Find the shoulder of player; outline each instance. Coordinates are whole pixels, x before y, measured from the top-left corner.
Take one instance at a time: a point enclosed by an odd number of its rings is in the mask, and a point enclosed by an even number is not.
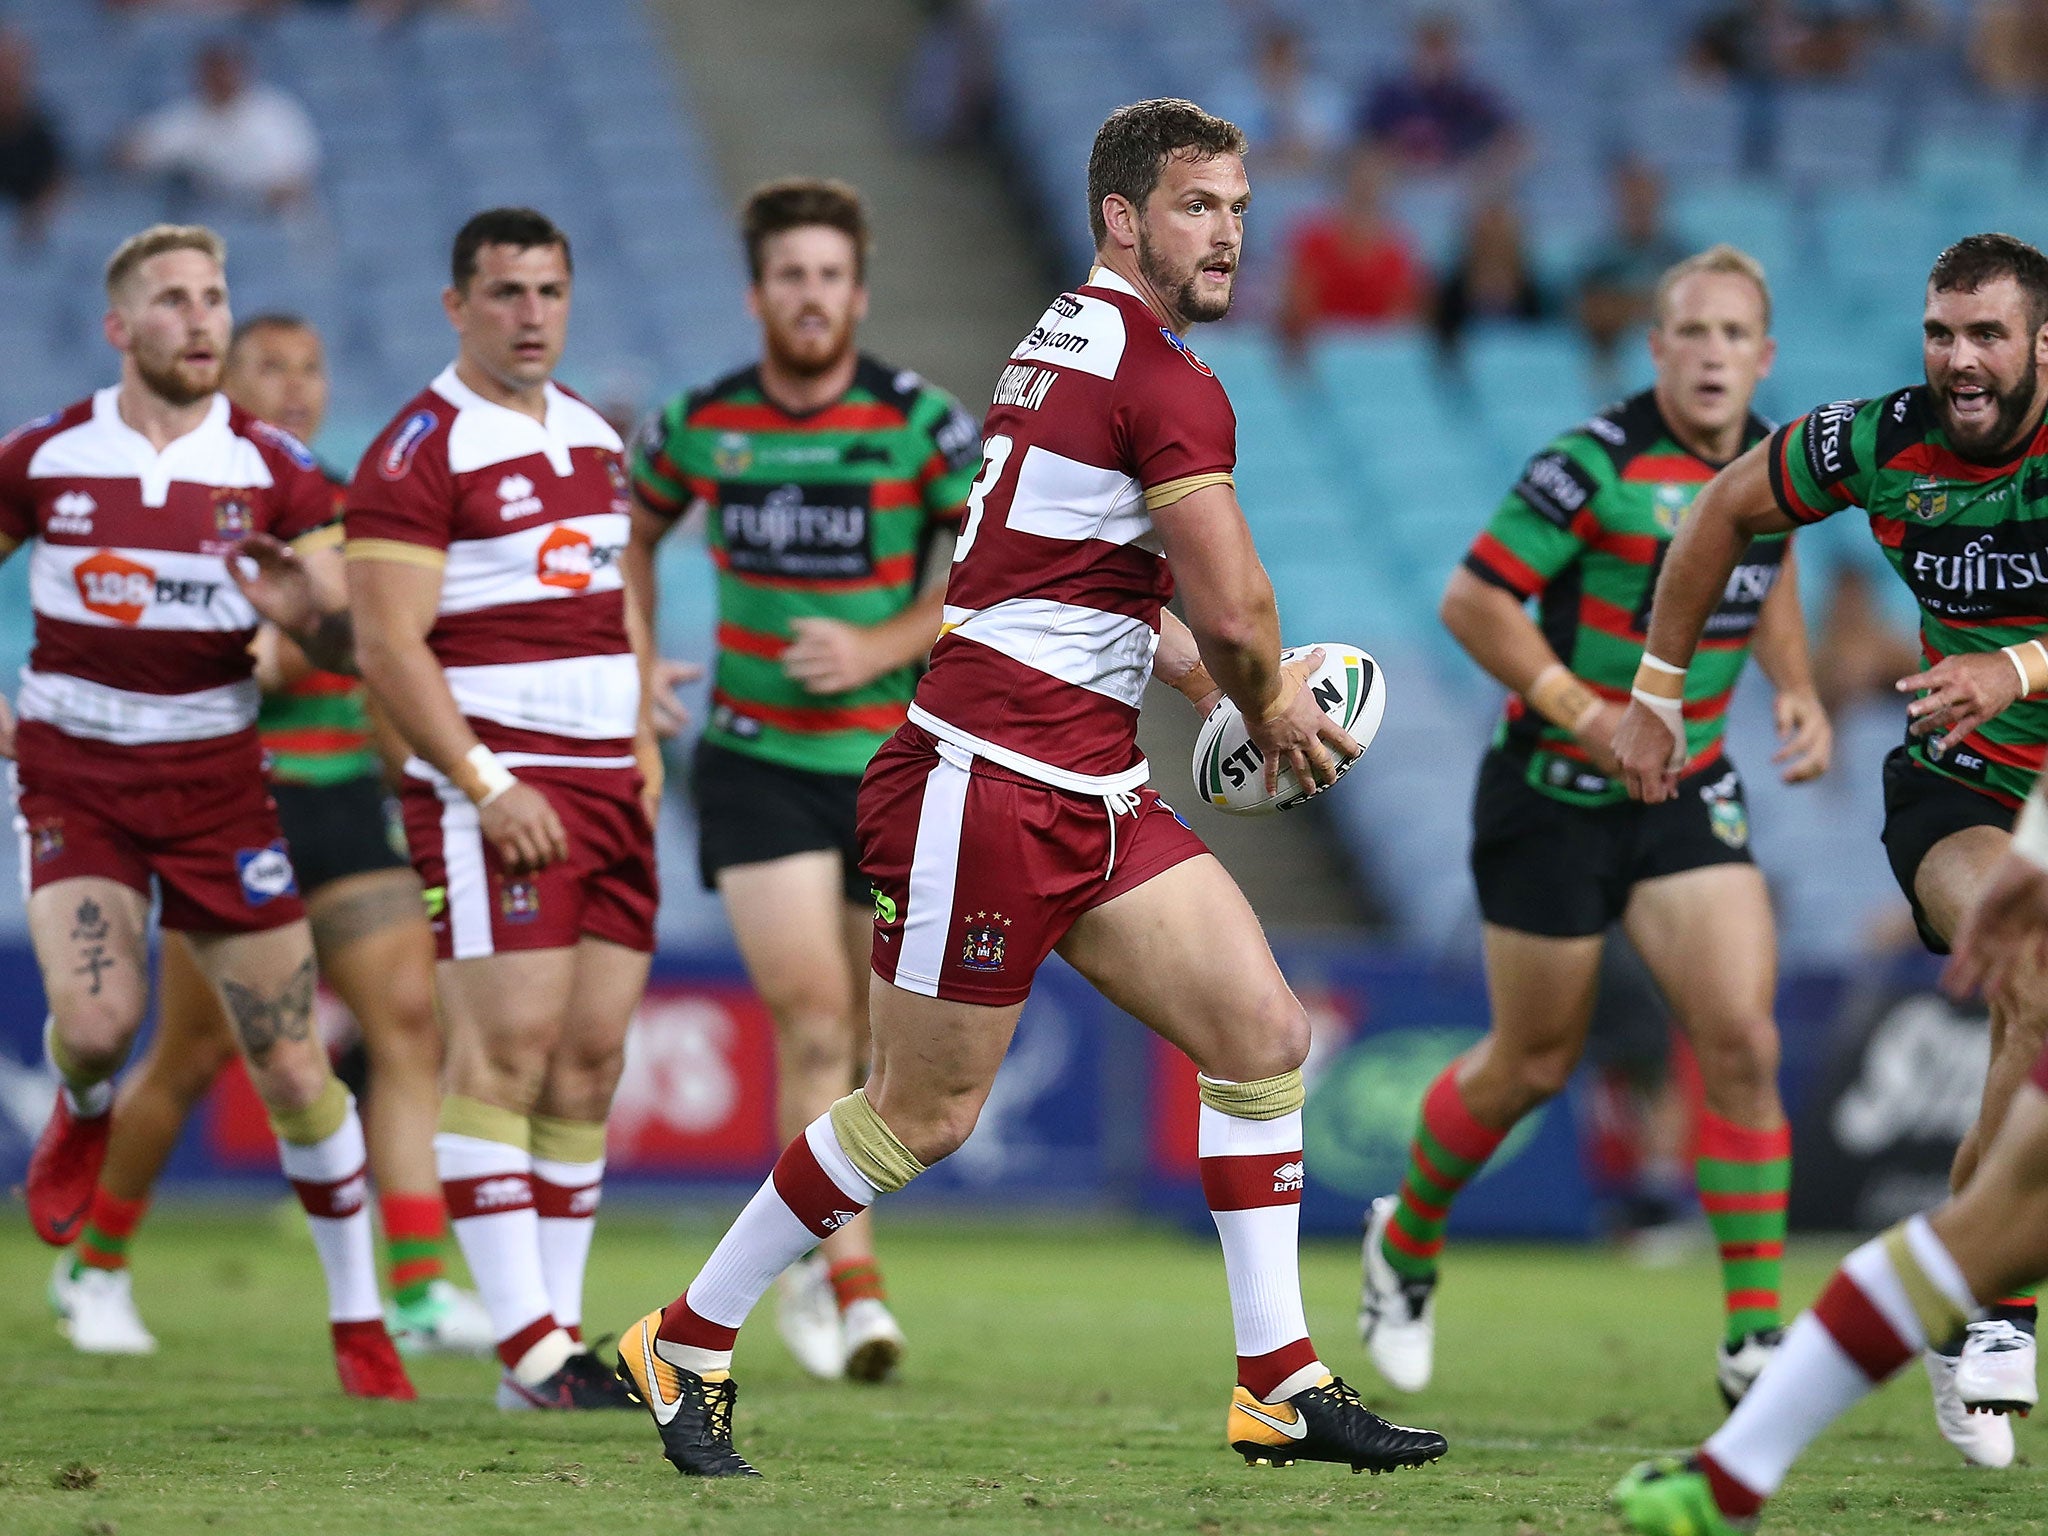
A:
[[[391,482],[408,478],[417,465],[436,463],[444,470],[447,462],[446,443],[458,408],[430,387],[420,391],[402,407],[373,438],[359,463],[354,479],[378,478]]]
[[[231,401],[228,420],[229,431],[253,445],[275,477],[281,480],[291,476],[309,474],[328,478],[320,462],[304,443],[289,431],[255,416]]]
[[[597,407],[575,390],[558,382],[551,382],[548,387],[553,392],[555,407],[563,413],[563,419],[558,424],[573,447],[586,447],[622,454],[625,446],[616,429]]]
[[[1567,454],[1602,482],[1619,478],[1633,461],[1651,451],[1668,437],[1668,429],[1651,391],[1646,390],[1609,405],[1553,439],[1545,451]]]
[[[87,422],[92,418],[95,405],[91,396],[60,409],[32,419],[16,426],[0,438],[0,464],[10,465],[18,463],[25,466],[39,448],[53,437]]]
[[[732,401],[743,396],[760,396],[762,389],[758,364],[749,364],[732,371],[708,383],[686,391],[673,398],[663,412],[663,418],[680,428],[690,425],[692,417],[707,407]]]

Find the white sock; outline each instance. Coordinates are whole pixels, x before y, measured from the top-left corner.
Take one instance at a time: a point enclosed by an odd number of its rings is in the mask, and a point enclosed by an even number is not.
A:
[[[382,1306],[378,1288],[373,1229],[366,1199],[366,1145],[355,1103],[351,1096],[342,1125],[329,1136],[308,1146],[279,1141],[280,1163],[305,1209],[327,1284],[330,1322],[354,1322],[382,1319]]]
[[[519,1364],[555,1324],[543,1270],[531,1182],[532,1160],[526,1149],[502,1142],[445,1131],[434,1136],[436,1160],[452,1227],[497,1336],[501,1360],[509,1369]]]
[[[1265,1401],[1277,1402],[1316,1383],[1326,1373],[1309,1341],[1300,1287],[1298,1260],[1298,1222],[1302,1183],[1302,1116],[1299,1110],[1261,1121],[1230,1116],[1203,1102],[1198,1113],[1198,1149],[1203,1186],[1222,1245],[1235,1334],[1240,1383]]]
[[[538,1217],[538,1244],[544,1279],[555,1321],[579,1339],[585,1274],[600,1199],[605,1162],[569,1163],[537,1157],[533,1159],[534,1200]]]

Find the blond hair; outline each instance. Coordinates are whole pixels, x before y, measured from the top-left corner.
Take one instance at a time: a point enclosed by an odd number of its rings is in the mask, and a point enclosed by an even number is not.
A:
[[[1654,290],[1653,311],[1656,323],[1661,325],[1665,319],[1670,294],[1677,284],[1688,277],[1703,273],[1730,275],[1746,279],[1754,285],[1762,301],[1764,328],[1768,333],[1772,316],[1772,299],[1764,267],[1754,257],[1730,244],[1720,243],[1672,265],[1661,275]]]
[[[180,225],[167,223],[152,226],[126,239],[112,254],[105,269],[105,287],[110,299],[118,298],[121,289],[144,262],[158,255],[181,250],[194,250],[209,256],[216,264],[225,266],[226,244],[214,230],[202,225]]]

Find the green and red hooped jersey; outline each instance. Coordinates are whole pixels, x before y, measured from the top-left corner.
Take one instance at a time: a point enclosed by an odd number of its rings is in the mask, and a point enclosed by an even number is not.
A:
[[[263,698],[256,724],[274,781],[321,787],[381,774],[381,766],[373,744],[364,686],[358,678],[315,670]],[[345,487],[345,478],[323,463],[320,470],[339,490]]]
[[[1792,520],[1810,524],[1853,505],[1863,507],[1880,548],[1920,605],[1922,653],[1929,664],[1950,656],[1992,651],[2048,631],[2048,424],[1997,463],[1964,459],[1950,446],[1927,387],[1918,384],[1874,399],[1827,403],[1777,432],[1769,448],[1770,481],[1778,505]],[[1944,754],[1924,739],[1909,738],[1910,755],[1924,766],[2016,808],[2029,792],[2048,754],[2048,700],[2021,700]]]
[[[1652,596],[1670,542],[1701,487],[1722,468],[1687,449],[1672,433],[1650,391],[1644,391],[1592,417],[1535,454],[1465,558],[1466,569],[1522,598],[1536,600],[1539,626],[1560,659],[1602,699],[1626,703],[1643,653]],[[1762,605],[1779,578],[1790,535],[1755,539],[1710,618],[1686,680],[1687,773],[1704,767],[1721,752],[1726,710],[1750,649]],[[1627,798],[1625,786],[1599,773],[1570,733],[1545,721],[1520,696],[1510,696],[1496,743],[1528,755],[1528,783],[1555,798],[1579,805],[1611,805]],[[1744,448],[1764,439],[1770,426],[1752,414],[1744,427]]]
[[[671,518],[702,506],[717,577],[717,658],[707,738],[738,752],[816,772],[857,775],[905,718],[919,670],[907,665],[846,694],[816,696],[784,672],[780,660],[798,618],[816,616],[873,627],[913,603],[934,532],[958,524],[981,460],[979,429],[951,397],[917,376],[862,355],[850,390],[833,405],[794,416],[768,399],[755,366],[673,400],[640,434],[630,459],[634,489],[648,509]]]

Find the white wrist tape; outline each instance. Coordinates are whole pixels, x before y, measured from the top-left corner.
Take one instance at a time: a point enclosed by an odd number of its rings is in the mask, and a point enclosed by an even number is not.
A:
[[[2044,871],[2048,871],[2048,806],[2037,793],[2028,797],[2013,829],[2011,851]]]
[[[487,808],[517,783],[515,776],[495,756],[488,747],[479,744],[466,752],[464,760],[475,772],[475,788],[468,790],[479,809]]]

